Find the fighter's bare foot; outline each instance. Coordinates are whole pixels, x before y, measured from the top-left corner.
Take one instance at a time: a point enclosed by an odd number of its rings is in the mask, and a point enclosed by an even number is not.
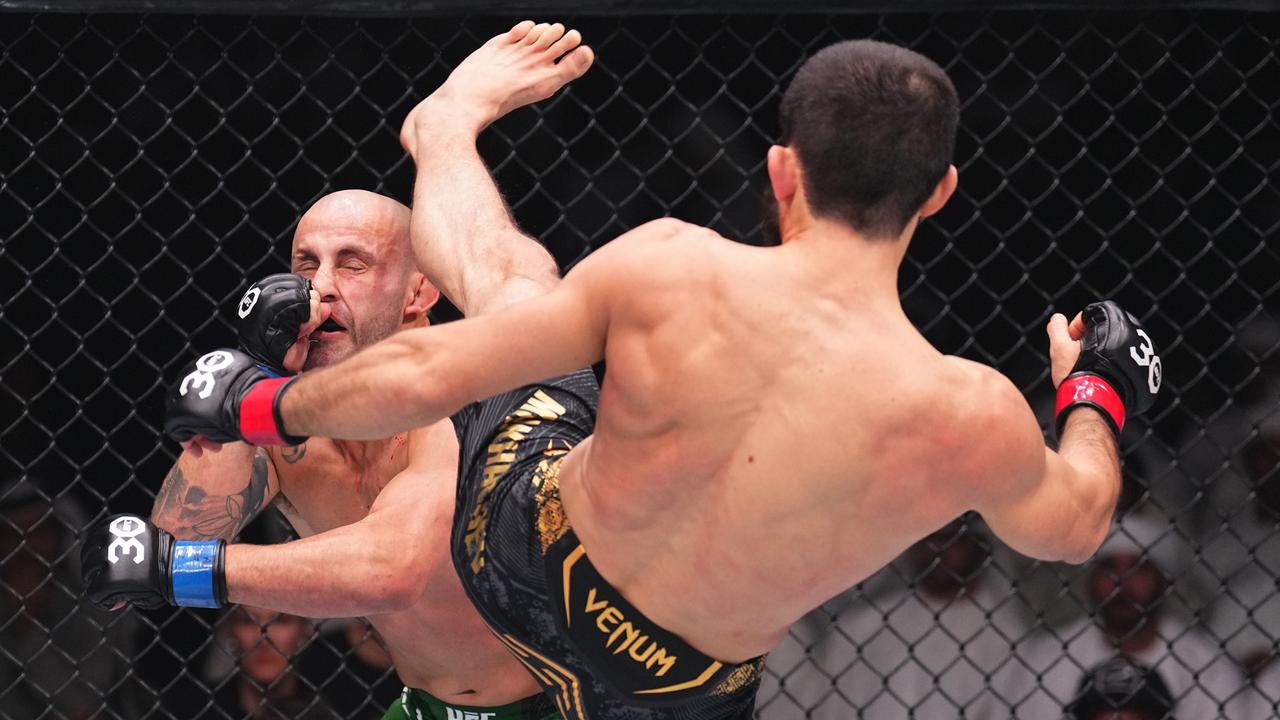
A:
[[[576,29],[568,30],[560,23],[548,24],[523,21],[509,31],[491,39],[465,59],[450,75],[443,85],[411,111],[403,125],[401,139],[412,154],[416,145],[412,136],[417,121],[445,110],[458,114],[477,125],[476,132],[514,109],[548,98],[569,82],[581,76],[592,64],[595,55],[590,48],[581,44],[581,35]]]

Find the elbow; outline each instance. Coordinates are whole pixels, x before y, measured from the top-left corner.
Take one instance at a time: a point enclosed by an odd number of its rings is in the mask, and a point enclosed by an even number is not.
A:
[[[379,600],[377,604],[380,613],[392,613],[406,610],[413,606],[421,596],[424,588],[421,584],[409,582],[406,577],[397,577],[387,578],[384,585],[379,594]]]
[[[367,527],[376,527],[376,532],[362,534],[352,539],[366,548],[360,564],[362,571],[353,574],[349,589],[359,600],[359,612],[353,613],[363,615],[399,612],[412,607],[424,593],[430,568],[425,552],[429,547],[414,538],[392,530],[404,526],[372,513],[358,524]]]
[[[1063,559],[1070,564],[1079,565],[1091,559],[1098,551],[1109,535],[1117,506],[1119,482],[1117,477],[1116,482],[1105,482],[1093,498],[1091,504],[1080,510],[1080,518],[1075,529],[1071,534],[1073,539]]]
[[[1071,543],[1062,549],[1061,561],[1069,564],[1078,566],[1088,561],[1094,556],[1105,540],[1110,530],[1110,522],[1103,522],[1094,524],[1078,534]]]
[[[410,553],[397,552],[392,549],[372,564],[371,571],[361,590],[366,593],[367,614],[381,614],[403,611],[413,606],[422,596],[426,588],[425,563],[415,562],[417,559]]]

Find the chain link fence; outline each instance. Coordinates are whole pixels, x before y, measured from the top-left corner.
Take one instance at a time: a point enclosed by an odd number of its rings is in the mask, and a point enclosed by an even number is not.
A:
[[[1052,399],[1043,329],[1051,310],[1074,311],[1093,299],[1113,297],[1142,317],[1165,359],[1166,388],[1156,409],[1126,430],[1123,514],[1099,557],[1079,568],[1030,562],[1001,547],[972,516],[927,539],[883,571],[805,618],[771,657],[757,709],[760,718],[915,718],[1094,717],[1076,690],[1135,690],[1131,717],[1272,718],[1280,701],[1280,474],[1280,391],[1279,126],[1280,14],[1188,9],[1159,11],[1011,10],[887,14],[580,17],[575,23],[598,52],[598,65],[557,99],[502,120],[481,143],[519,222],[566,264],[644,220],[667,214],[708,225],[729,237],[766,244],[764,155],[775,136],[779,91],[808,53],[838,39],[868,36],[913,47],[946,67],[962,97],[958,194],[915,239],[900,280],[907,311],[939,349],[994,365],[1016,381],[1046,421]],[[396,139],[402,117],[464,55],[515,18],[349,18],[4,14],[0,21],[0,503],[0,718],[378,717],[400,689],[386,656],[361,620],[306,621],[234,611],[97,612],[81,601],[74,543],[91,516],[148,509],[177,449],[160,434],[163,388],[196,352],[231,341],[230,308],[247,282],[285,268],[293,224],[310,204],[330,190],[361,187],[408,201],[412,170]],[[287,539],[285,522],[270,516],[252,531],[260,543]]]

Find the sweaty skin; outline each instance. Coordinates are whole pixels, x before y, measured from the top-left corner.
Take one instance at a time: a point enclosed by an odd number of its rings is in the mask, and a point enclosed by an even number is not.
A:
[[[1046,449],[1034,414],[1011,382],[993,369],[937,352],[907,320],[897,292],[898,269],[918,220],[909,221],[898,238],[869,242],[846,224],[812,215],[806,202],[800,164],[792,149],[775,145],[768,154],[769,175],[780,213],[781,247],[759,248],[733,243],[706,229],[668,218],[642,225],[589,256],[552,291],[482,317],[435,328],[405,331],[338,364],[301,377],[280,398],[286,432],[362,439],[432,422],[481,397],[607,360],[595,435],[568,453],[558,476],[564,510],[596,569],[645,615],[713,658],[738,663],[769,651],[802,614],[875,572],[920,538],[968,510],[978,510],[1005,543],[1036,558],[1082,562],[1105,537],[1120,485],[1116,443],[1102,417],[1080,409],[1067,420],[1059,453]],[[444,147],[476,177],[484,168],[472,151],[477,134],[502,111],[462,101],[469,87],[446,85],[405,124],[405,147]],[[1053,381],[1059,384],[1077,357],[1084,325],[1055,314],[1048,327]],[[432,199],[440,207],[471,206],[475,185],[439,185]],[[920,218],[940,210],[957,184],[952,166],[917,213]]]

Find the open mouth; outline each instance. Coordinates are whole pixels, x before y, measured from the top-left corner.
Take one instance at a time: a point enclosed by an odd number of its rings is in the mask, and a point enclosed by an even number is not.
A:
[[[336,322],[331,317],[318,327],[316,331],[321,333],[336,332],[344,332],[345,328]]]

